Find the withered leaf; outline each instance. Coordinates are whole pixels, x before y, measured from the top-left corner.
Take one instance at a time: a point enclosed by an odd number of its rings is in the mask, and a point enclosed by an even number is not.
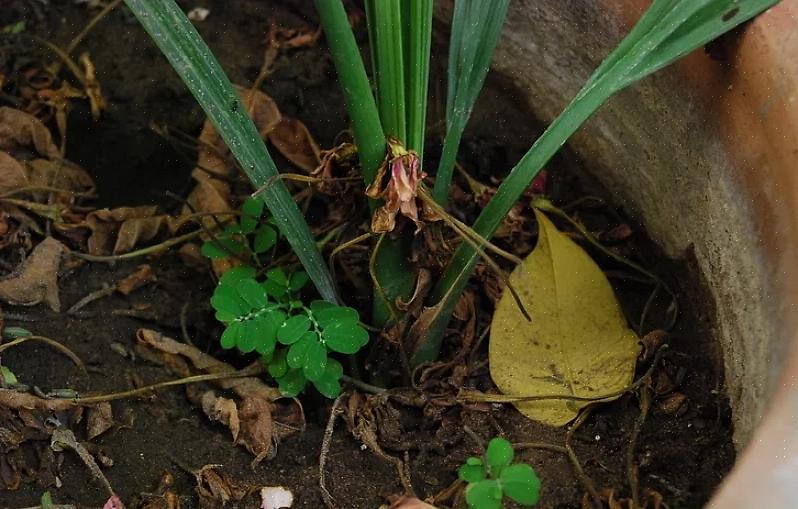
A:
[[[201,397],[201,407],[204,413],[211,419],[220,422],[229,428],[234,442],[238,442],[240,427],[240,423],[237,405],[233,400],[218,395],[213,391],[210,390],[203,393]]]
[[[8,151],[30,147],[34,148],[38,154],[53,159],[59,158],[60,154],[52,139],[50,131],[35,117],[22,111],[8,107],[0,107],[0,149]]]
[[[131,251],[137,244],[151,240],[160,233],[171,229],[171,220],[169,216],[157,214],[157,206],[140,206],[138,207],[123,207],[112,209],[102,209],[89,213],[86,217],[86,223],[92,233],[88,240],[88,249],[90,254],[95,255],[107,254],[110,249],[115,255]]]
[[[281,154],[298,167],[308,172],[312,172],[319,166],[321,150],[303,122],[293,118],[283,117],[268,135],[269,140]]]
[[[224,474],[217,471],[214,465],[205,465],[198,470],[195,474],[196,480],[196,491],[200,499],[200,507],[212,509],[224,507],[230,502],[240,501],[247,493],[246,489],[238,486],[233,482]]]
[[[12,190],[27,186],[27,180],[24,167],[13,157],[5,151],[0,150],[0,193],[7,193]]]
[[[125,295],[128,295],[137,289],[150,283],[155,282],[157,278],[152,268],[149,264],[142,264],[132,273],[127,276],[117,283],[116,290]]]
[[[270,402],[258,397],[245,397],[241,403],[238,414],[240,421],[240,431],[237,443],[243,446],[255,456],[254,465],[269,456],[272,451],[274,436],[272,417],[272,406]]]
[[[87,411],[86,431],[88,440],[91,440],[110,429],[114,425],[114,421],[112,409],[110,402],[103,402],[93,406],[89,407]]]
[[[60,303],[57,278],[62,255],[67,249],[63,244],[51,237],[47,237],[35,247],[29,256],[15,274],[0,282],[0,299],[14,305],[34,305],[43,301],[56,312],[60,311]]]

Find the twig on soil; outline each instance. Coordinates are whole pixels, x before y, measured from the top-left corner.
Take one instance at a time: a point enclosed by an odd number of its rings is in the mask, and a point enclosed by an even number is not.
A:
[[[75,49],[95,26],[108,14],[118,6],[123,0],[114,0],[114,1],[105,6],[95,17],[90,20],[81,32],[76,35],[65,49],[66,54],[71,54]]]
[[[328,509],[337,509],[336,501],[328,490],[326,486],[326,475],[325,468],[326,462],[329,452],[335,425],[337,418],[343,411],[341,404],[345,394],[340,394],[333,403],[330,414],[323,437],[319,460],[319,486],[323,500]]]
[[[331,273],[335,278],[335,263],[334,265],[335,258],[339,253],[353,246],[371,238],[374,234],[372,232],[368,232],[357,237],[335,247],[331,252],[328,258],[328,265]]]
[[[101,289],[91,292],[82,298],[66,311],[66,315],[74,315],[85,306],[94,301],[112,295],[116,290],[116,285],[109,285],[106,282]]]
[[[81,405],[92,404],[137,396],[154,390],[166,387],[189,384],[198,382],[255,376],[263,372],[264,368],[258,365],[253,365],[249,367],[238,371],[196,375],[157,383],[148,385],[122,392],[83,397],[78,397],[70,401]]]
[[[601,509],[603,506],[601,499],[595,487],[593,480],[585,473],[577,456],[571,445],[571,441],[575,432],[587,419],[592,411],[592,407],[588,407],[580,414],[567,431],[564,449],[575,471],[577,478],[582,484],[592,499],[596,509]]]
[[[513,443],[512,445],[515,450],[537,449],[560,453],[568,455],[568,451],[566,447],[542,442],[523,442],[519,443]]]
[[[362,180],[362,177],[358,176],[346,177],[314,177],[300,174],[290,173],[282,173],[269,178],[260,188],[251,193],[251,197],[255,198],[267,190],[279,180],[289,180],[301,182],[312,183],[343,182],[357,182]]]
[[[204,231],[200,229],[177,237],[174,237],[158,244],[126,253],[117,255],[113,255],[101,256],[84,253],[72,252],[71,254],[76,257],[85,260],[95,262],[112,262],[129,259],[156,253],[181,243],[195,238],[201,235]]]
[[[464,425],[462,429],[478,446],[481,450],[485,450],[485,441],[478,435],[468,426]]]
[[[373,394],[380,394],[385,392],[388,390],[385,388],[366,383],[356,378],[351,377],[346,375],[342,375],[341,380],[365,392]]]
[[[80,369],[85,373],[86,369],[84,364],[81,360],[72,350],[55,340],[44,336],[33,335],[21,337],[0,345],[0,353],[11,347],[30,341],[40,341],[52,347],[65,355]]]
[[[190,301],[186,301],[181,308],[180,315],[180,321],[181,331],[183,338],[184,342],[188,344],[193,346],[193,342],[188,332],[187,317],[187,312],[190,306]]]
[[[633,429],[630,435],[629,442],[626,452],[626,467],[628,480],[631,493],[631,509],[637,509],[640,507],[639,492],[639,478],[634,456],[638,438],[648,414],[651,404],[651,392],[648,386],[643,386],[640,395],[640,414],[634,425]]]
[[[100,469],[93,457],[77,440],[71,430],[63,428],[58,428],[52,433],[51,440],[51,447],[54,451],[59,452],[66,448],[72,449],[84,463],[91,473],[105,488],[112,498],[115,494],[109,482]]]

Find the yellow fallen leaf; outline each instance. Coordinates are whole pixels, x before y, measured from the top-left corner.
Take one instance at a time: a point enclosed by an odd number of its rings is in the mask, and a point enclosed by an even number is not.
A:
[[[540,232],[536,249],[512,272],[509,279],[532,318],[531,323],[525,319],[509,292],[505,292],[499,301],[492,321],[489,354],[491,377],[504,394],[525,396],[544,395],[571,395],[583,397],[601,397],[622,389],[631,383],[639,348],[636,335],[630,330],[612,289],[604,274],[583,249],[562,233],[539,211],[535,210]],[[516,407],[530,419],[554,426],[565,425],[576,417],[579,409],[588,403],[569,400],[544,400],[514,403]]]

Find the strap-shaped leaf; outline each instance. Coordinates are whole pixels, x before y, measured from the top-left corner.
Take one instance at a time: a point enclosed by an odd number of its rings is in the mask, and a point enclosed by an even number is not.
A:
[[[238,96],[218,62],[186,16],[173,0],[124,0],[170,62],[208,116],[256,188],[260,188],[278,174],[276,167],[247,112],[242,107]],[[283,182],[277,179],[260,194],[270,211],[281,232],[291,245],[323,298],[333,302],[338,301],[334,282],[321,255],[305,220]]]

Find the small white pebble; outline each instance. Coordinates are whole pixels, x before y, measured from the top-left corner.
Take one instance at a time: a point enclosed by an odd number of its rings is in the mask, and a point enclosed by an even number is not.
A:
[[[596,441],[600,441],[601,440],[601,436],[598,434],[596,434],[594,438]]]
[[[187,16],[190,20],[195,21],[201,22],[205,20],[208,16],[210,14],[210,10],[206,8],[200,7],[196,7],[188,12]]]
[[[264,487],[261,489],[262,509],[279,509],[290,508],[293,503],[293,495],[291,491],[281,486],[275,487]]]

